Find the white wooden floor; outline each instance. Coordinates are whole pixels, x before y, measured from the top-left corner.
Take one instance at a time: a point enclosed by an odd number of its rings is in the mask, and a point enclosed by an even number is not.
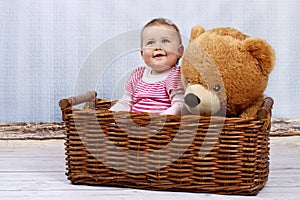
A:
[[[46,200],[50,199],[65,200],[95,200],[93,199],[109,200],[113,199],[120,200],[146,200],[150,199],[161,200],[181,200],[179,199],[188,200],[198,199],[205,200],[209,199],[220,200],[235,199],[239,200],[248,199],[293,200],[300,199],[300,136],[294,136],[290,137],[271,137],[271,171],[268,183],[260,193],[256,196],[232,196],[197,193],[171,192],[161,192],[119,188],[77,185],[72,185],[66,178],[64,174],[65,170],[64,149],[63,140],[46,140],[42,141],[30,140],[0,140],[0,199],[22,200],[26,199],[30,200],[41,199]]]

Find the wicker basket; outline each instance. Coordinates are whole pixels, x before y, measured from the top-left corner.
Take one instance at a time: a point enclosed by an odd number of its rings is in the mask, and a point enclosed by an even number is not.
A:
[[[91,91],[83,95],[60,100],[59,104],[62,110],[66,134],[66,140],[65,145],[67,170],[66,174],[73,184],[81,184],[126,187],[153,190],[163,190],[197,192],[224,194],[256,195],[267,182],[269,171],[269,133],[271,125],[271,110],[273,103],[272,98],[266,98],[265,102],[255,119],[250,119],[215,117],[205,117],[193,115],[179,116],[168,116],[144,113],[112,112],[107,109],[111,106],[112,101],[98,99],[95,92]],[[79,108],[73,105],[86,102],[85,108]]]

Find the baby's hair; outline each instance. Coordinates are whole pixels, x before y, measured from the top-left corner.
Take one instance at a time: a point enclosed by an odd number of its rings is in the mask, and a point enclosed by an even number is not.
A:
[[[153,25],[163,25],[171,27],[176,30],[177,33],[180,41],[180,44],[182,44],[182,42],[181,35],[179,29],[170,19],[162,18],[156,18],[152,20],[147,23],[143,28],[141,32],[143,32],[143,30],[147,27],[149,27]]]

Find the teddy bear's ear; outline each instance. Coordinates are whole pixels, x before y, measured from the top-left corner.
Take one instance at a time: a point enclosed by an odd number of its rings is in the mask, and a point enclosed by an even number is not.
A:
[[[267,75],[270,74],[274,67],[275,63],[275,53],[272,47],[264,40],[257,38],[252,38],[250,37],[244,40],[244,44],[242,50],[247,51],[255,58],[256,58],[262,71],[263,75]]]
[[[193,40],[206,31],[205,30],[202,26],[197,25],[199,26],[194,26],[191,31],[190,40]]]

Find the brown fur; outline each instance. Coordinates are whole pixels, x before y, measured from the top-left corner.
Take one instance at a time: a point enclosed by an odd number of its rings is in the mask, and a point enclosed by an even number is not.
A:
[[[183,58],[182,65],[182,73],[184,85],[200,84],[218,96],[221,104],[221,113],[226,112],[226,116],[237,116],[245,118],[251,117],[255,117],[257,111],[263,102],[264,98],[264,92],[267,86],[269,73],[273,70],[275,63],[275,53],[271,46],[264,40],[257,38],[248,36],[233,28],[217,28],[206,31],[200,26],[195,26],[191,32],[191,37]],[[217,92],[211,90],[217,83],[222,88]]]

